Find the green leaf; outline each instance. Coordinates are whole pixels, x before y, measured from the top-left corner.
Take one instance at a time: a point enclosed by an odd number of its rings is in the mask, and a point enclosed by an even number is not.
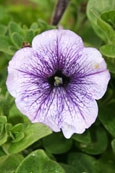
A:
[[[9,132],[10,134],[10,130],[12,126],[12,125],[8,123],[4,124],[3,124],[0,136],[0,145],[4,144],[7,140],[8,136]]]
[[[115,110],[114,112],[115,108],[115,102],[113,102],[107,105],[102,106],[104,107],[100,107],[99,116],[99,118],[101,122],[110,134],[114,137],[115,137],[115,115],[114,117]]]
[[[81,30],[80,28],[80,33],[79,34],[82,38],[84,41],[85,48],[86,47],[92,47],[99,48],[103,43],[103,42],[96,34],[88,21],[84,24],[84,28],[83,26]],[[85,27],[85,31],[84,29]]]
[[[12,124],[8,123],[6,124],[5,125],[5,129],[7,132],[8,134],[11,130],[12,126]]]
[[[17,108],[15,104],[10,108],[10,110],[8,116],[8,122],[12,123],[13,125],[21,123],[30,123],[29,118],[28,120],[27,116],[24,116]]]
[[[16,133],[15,135],[15,139],[11,142],[15,143],[21,141],[24,137],[24,133],[22,132],[18,133]]]
[[[42,150],[37,150],[35,151],[30,154],[23,160],[19,166],[16,171],[16,173],[39,173],[37,172],[46,173],[64,173],[64,171],[60,165],[56,162],[49,159],[45,152]]]
[[[7,54],[3,54],[5,53],[0,52],[0,66],[1,72],[7,67],[8,61],[8,59],[11,57]],[[0,108],[1,110],[1,106]],[[3,89],[3,88],[2,87],[2,89]]]
[[[12,127],[11,131],[13,132],[11,133],[15,133],[22,132],[24,129],[24,124],[23,123],[20,123],[16,124],[16,125]]]
[[[107,65],[108,68],[111,73],[115,73],[115,58],[113,58],[105,57],[105,58]]]
[[[24,138],[24,132],[23,131],[25,127],[24,124],[20,123],[18,124],[17,124],[11,129],[11,133],[12,132],[14,136],[12,137],[14,138],[12,142],[15,143],[13,142],[18,142]]]
[[[20,34],[24,35],[23,29],[20,27],[20,25],[12,21],[9,23],[9,31],[10,35],[15,32]]]
[[[34,22],[34,24],[33,22],[30,28],[30,29],[34,30],[34,31],[38,29],[38,23]]]
[[[108,150],[102,154],[100,158],[98,159],[97,160],[95,165],[97,172],[98,173],[103,173],[101,172],[108,173],[114,173],[115,171],[115,160],[114,155],[111,149],[112,148],[108,148]]]
[[[0,157],[0,173],[14,173],[14,172],[19,164],[23,159],[23,156],[19,154],[15,154],[17,155],[11,155],[5,156],[7,155]]]
[[[24,37],[19,33],[14,32],[14,33],[11,34],[11,40],[14,45],[15,45],[17,49],[20,49],[22,46],[24,41]]]
[[[5,132],[1,134],[0,137],[0,145],[3,145],[7,140],[7,136],[8,138],[7,132]]]
[[[106,161],[98,160],[95,166],[98,173],[103,173],[101,172],[108,173],[115,173],[115,166],[114,161],[104,162]]]
[[[106,40],[107,38],[107,43],[115,43],[115,32],[109,24],[104,21],[100,18],[97,17],[97,23],[105,35]]]
[[[110,24],[113,28],[114,30],[115,28],[115,9],[114,11],[112,10],[113,11],[108,11],[101,14],[101,18],[106,22]]]
[[[0,116],[0,123],[4,124],[7,123],[7,117],[5,116]]]
[[[31,124],[27,125],[23,131],[23,132],[25,136],[23,139],[18,142],[14,143],[11,144],[9,148],[9,153],[15,153],[19,152],[23,150],[35,142],[44,137],[52,133],[52,132],[49,128],[42,124],[38,123],[33,123],[35,124]]]
[[[3,99],[0,100],[1,104],[0,102],[1,109],[2,107],[3,115],[4,115],[8,116],[9,112],[9,110],[12,106],[12,105],[14,98],[9,95],[8,91],[5,90],[5,94],[3,98]],[[7,56],[11,58],[11,56],[7,55],[6,57],[7,59]],[[5,78],[7,77],[5,76],[4,76]],[[4,84],[5,86],[5,83]]]
[[[7,140],[7,136],[8,138],[7,133],[7,132],[5,128],[5,126],[7,122],[7,118],[4,116],[0,116],[0,145],[4,144]]]
[[[73,166],[61,163],[61,165],[65,171],[65,173],[77,173],[77,171],[75,167]]]
[[[115,58],[115,45],[111,45],[107,44],[109,45],[105,45],[100,48],[101,53],[105,56],[113,58]]]
[[[86,173],[84,172],[91,173],[97,173],[94,166],[96,161],[95,158],[92,157],[88,155],[78,152],[73,152],[75,153],[70,153],[68,157],[68,161],[69,165],[70,165],[76,169],[76,173],[84,173],[82,172]]]
[[[64,153],[68,151],[69,151],[72,146],[72,140],[70,139],[65,139],[63,135],[61,134],[63,133],[55,133],[51,134],[51,135],[44,138],[43,141],[43,145],[46,150],[47,151],[54,154],[59,154]]]
[[[4,124],[0,123],[0,135],[2,135],[4,128]]]
[[[0,34],[0,51],[6,53],[10,55],[13,55],[14,52],[9,49],[9,46],[13,45],[12,44],[8,36],[1,36]]]
[[[28,30],[25,37],[25,41],[31,43],[33,38],[34,38],[35,34],[33,30]]]
[[[58,27],[56,26],[50,25],[49,26],[47,22],[41,19],[38,19],[38,29],[39,27],[41,32],[52,29],[56,29]]]
[[[111,143],[114,154],[115,152],[115,139],[113,139]]]
[[[85,144],[89,144],[91,142],[91,138],[89,130],[88,129],[85,133],[81,134],[75,134],[72,136],[72,140],[73,139],[77,141]]]
[[[4,155],[5,155],[5,153],[2,148],[1,146],[0,149],[0,157]]]
[[[95,155],[103,153],[106,149],[108,145],[108,138],[105,130],[103,130],[105,129],[100,127],[96,127],[91,129],[90,128],[91,134],[91,139],[92,139],[91,143],[87,144],[81,143],[76,142],[76,146],[82,150],[83,152],[87,152],[86,153]]]
[[[106,43],[107,41],[107,35],[110,39],[111,36],[113,34],[112,27],[107,23],[102,20],[100,16],[101,16],[101,14],[105,12],[106,10],[106,12],[111,10],[115,10],[115,1],[113,0],[111,0],[111,3],[110,0],[90,0],[88,1],[87,10],[87,15],[90,22],[94,30],[100,38],[104,40]],[[110,29],[112,32],[111,34],[110,32],[110,37],[109,36],[108,30],[109,31]],[[96,16],[95,14],[94,12],[96,12]],[[99,20],[98,22],[96,21]],[[107,34],[106,36],[105,33]],[[97,15],[98,13],[98,17]],[[99,24],[100,22],[100,26]],[[112,40],[108,40],[110,41]]]
[[[97,18],[97,26],[99,26],[103,36],[104,36],[104,41],[108,43],[115,43],[115,33],[111,26],[107,23],[101,19],[101,18],[95,10],[91,10],[93,15]]]

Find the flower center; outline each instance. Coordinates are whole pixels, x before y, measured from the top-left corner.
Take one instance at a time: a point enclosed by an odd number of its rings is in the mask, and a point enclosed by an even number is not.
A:
[[[67,86],[67,85],[70,81],[70,77],[65,76],[60,70],[57,70],[56,73],[48,78],[48,82],[51,86],[56,87],[63,86],[61,87]]]

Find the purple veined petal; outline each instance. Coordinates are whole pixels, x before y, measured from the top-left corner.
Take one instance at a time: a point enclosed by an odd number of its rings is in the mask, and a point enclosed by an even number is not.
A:
[[[16,100],[16,104],[19,110],[23,113],[28,116],[28,117],[33,123],[35,122],[39,122],[44,124],[51,128],[53,131],[58,132],[62,129],[63,133],[66,138],[71,138],[72,134],[76,133],[80,134],[84,132],[87,128],[91,126],[94,122],[97,116],[98,109],[96,101],[90,97],[86,97],[81,95],[77,93],[77,95],[69,90],[67,92],[62,88],[58,88],[54,89],[50,94],[50,89],[46,89],[46,94],[45,91],[45,87],[41,98],[39,94],[33,97],[27,97],[23,95],[19,98],[19,96]]]
[[[23,79],[22,73],[21,73],[17,70],[19,69],[20,71],[21,67],[25,66],[25,62],[29,62],[27,61],[29,60],[32,55],[33,57],[32,51],[33,53],[32,48],[25,48],[23,49],[22,49],[16,52],[12,59],[9,63],[8,70],[8,75],[6,83],[8,90],[12,96],[16,97],[17,93],[19,92],[18,89],[20,88],[20,84]]]
[[[84,96],[74,92],[71,89],[67,91],[67,95],[65,100],[65,104],[64,111],[62,113],[62,117],[64,117],[64,121],[62,123],[62,131],[64,135],[66,138],[70,138],[74,133],[81,134],[94,123],[97,117],[98,113],[98,107],[96,101],[91,97],[87,95],[88,96]]]
[[[32,44],[33,49],[37,51],[43,58],[45,62],[46,60],[49,64],[50,62],[51,67],[54,69],[60,68],[61,69],[65,66],[76,56],[77,56],[79,50],[81,50],[84,46],[81,37],[78,36],[78,35],[71,31],[67,30],[60,30],[62,29],[56,30],[57,29],[53,30],[46,31],[41,34],[40,34],[33,39]]]
[[[74,33],[74,32],[67,30],[60,30],[60,33],[58,39],[58,44],[59,44],[58,48],[59,52],[58,50],[59,62],[59,66],[66,75],[69,76],[74,73],[74,70],[75,68],[71,66],[75,63],[79,57],[78,54],[79,56],[79,51],[81,51],[84,47],[83,41],[82,41],[81,37]],[[69,67],[68,71],[65,73],[64,71]]]
[[[104,59],[101,54],[97,49],[93,48],[85,48],[78,54],[81,56],[78,60],[76,64],[80,65],[79,66],[76,71],[77,76],[76,79],[76,83],[74,80],[74,85],[78,85],[79,88],[83,88],[95,98],[93,99],[100,99],[105,93],[106,92],[108,83],[110,79],[110,74],[108,70],[107,69],[106,63],[105,63]]]
[[[16,52],[12,59],[9,63],[8,70],[8,75],[6,83],[8,90],[12,96],[16,97],[21,94],[19,93],[24,93],[28,90],[36,90],[39,84],[42,90],[42,86],[44,85],[44,77],[47,76],[47,72],[49,74],[46,67],[45,69],[44,67],[41,60],[40,61],[40,56],[38,59],[38,54],[31,48],[23,48]],[[31,96],[31,93],[30,94]]]
[[[33,97],[28,97],[29,93],[25,93],[25,95],[22,94],[21,96],[16,99],[16,104],[19,110],[29,118],[33,123],[38,122],[42,123],[46,125],[52,129],[53,131],[58,132],[60,131],[60,124],[62,120],[61,116],[61,112],[62,112],[64,108],[63,105],[63,101],[60,94],[61,93],[61,89],[59,88],[53,90],[53,91],[49,88],[44,88],[44,89],[41,94],[36,92],[36,95],[32,96]],[[34,94],[34,91],[33,92]]]

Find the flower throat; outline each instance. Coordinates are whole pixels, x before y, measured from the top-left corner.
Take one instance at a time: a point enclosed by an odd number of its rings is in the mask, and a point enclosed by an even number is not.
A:
[[[60,87],[61,86],[62,87],[67,86],[67,85],[70,81],[70,77],[65,76],[60,70],[57,70],[56,73],[48,78],[48,83],[53,87]]]

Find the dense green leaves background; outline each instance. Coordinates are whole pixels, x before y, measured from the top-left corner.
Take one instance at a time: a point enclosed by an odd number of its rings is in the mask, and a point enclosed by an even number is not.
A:
[[[62,133],[54,133],[46,126],[38,123],[32,124],[27,117],[21,114],[16,107],[14,100],[9,94],[6,88],[5,82],[7,77],[7,67],[9,61],[16,51],[22,47],[25,42],[31,45],[34,36],[46,30],[56,28],[59,26],[52,26],[51,24],[54,8],[56,4],[56,0],[0,0],[0,173],[84,173],[114,173],[115,171],[115,0],[71,0],[60,22],[60,25],[67,29],[71,29],[82,37],[86,46],[96,47],[101,51],[107,63],[108,68],[111,73],[111,80],[107,91],[104,97],[98,101],[99,109],[99,115],[96,122],[82,135],[75,134],[69,139],[65,139]]]

